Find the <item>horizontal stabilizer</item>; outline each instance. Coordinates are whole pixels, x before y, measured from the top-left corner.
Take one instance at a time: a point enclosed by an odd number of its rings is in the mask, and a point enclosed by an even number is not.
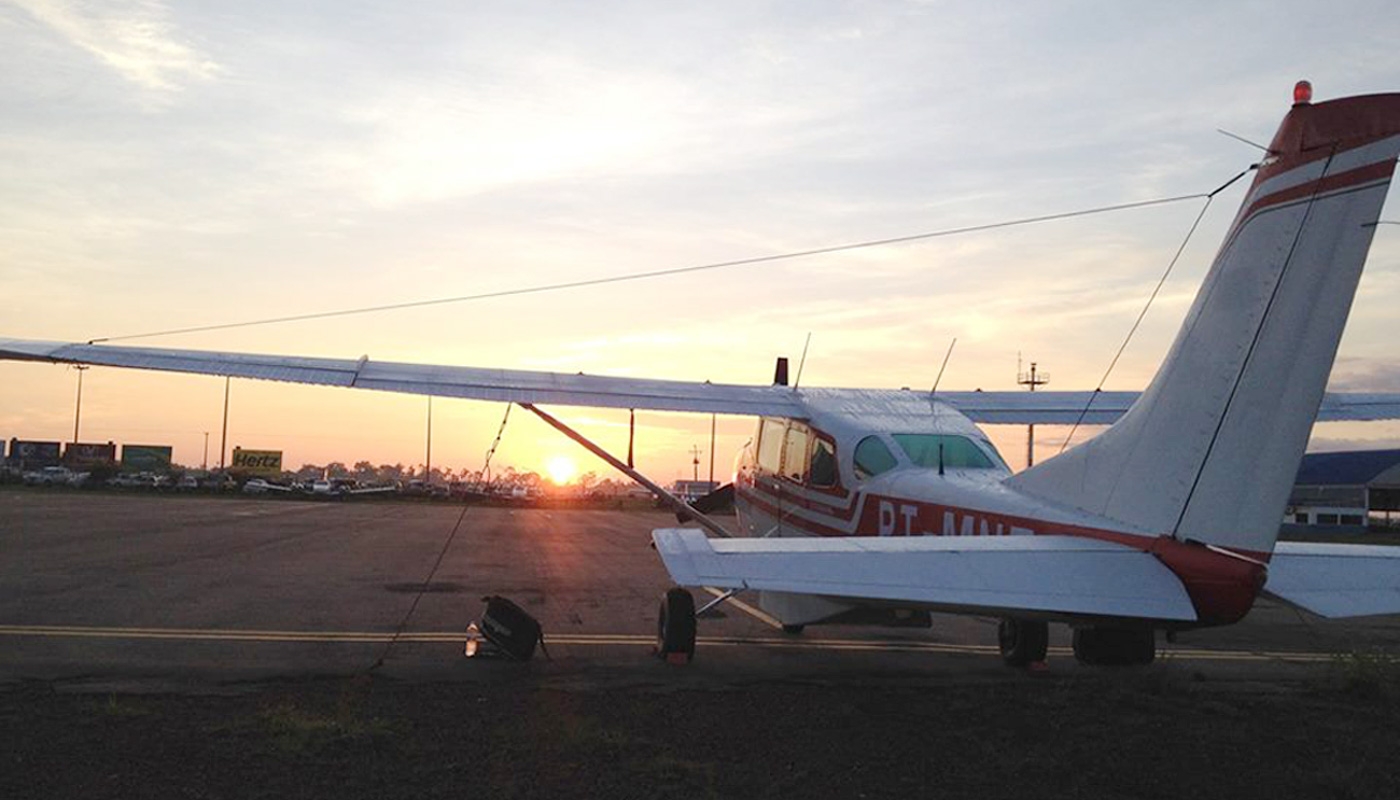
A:
[[[1400,613],[1400,547],[1289,542],[1281,542],[1276,545],[1270,564],[1265,592],[1283,601],[1324,617],[1334,618]]]
[[[1116,543],[1067,536],[709,539],[698,529],[662,529],[652,532],[658,551],[673,579],[680,585],[802,593],[846,600],[896,603],[947,611],[1029,613],[1071,617],[1110,617],[1170,621],[1196,621],[1195,609],[1178,578],[1151,554]]]

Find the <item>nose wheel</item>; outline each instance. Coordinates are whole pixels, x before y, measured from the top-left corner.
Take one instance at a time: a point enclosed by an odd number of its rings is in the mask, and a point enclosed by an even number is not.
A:
[[[696,616],[693,595],[683,588],[676,587],[667,591],[661,601],[658,620],[657,647],[657,656],[669,663],[689,663],[694,657],[696,634]]]

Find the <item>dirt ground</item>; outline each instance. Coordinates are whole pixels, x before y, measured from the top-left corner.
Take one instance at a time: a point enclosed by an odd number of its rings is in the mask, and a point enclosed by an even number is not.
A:
[[[0,693],[0,798],[529,798],[533,797],[1070,798],[1087,797],[1392,798],[1400,785],[1400,672],[1391,660],[1352,658],[1336,663],[1323,680],[1291,684],[1215,684],[1175,667],[1065,677],[1012,674],[1005,680],[864,685],[859,678],[820,684],[767,683],[703,691],[656,688],[567,691],[539,687],[526,678],[483,685],[409,684],[370,678],[256,686],[221,695],[60,693],[43,684],[20,684]]]

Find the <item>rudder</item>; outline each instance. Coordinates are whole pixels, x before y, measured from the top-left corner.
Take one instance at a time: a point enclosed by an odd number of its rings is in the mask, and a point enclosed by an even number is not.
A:
[[[1296,105],[1287,115],[1161,368],[1136,404],[1112,427],[1087,443],[1011,478],[1008,483],[1019,490],[1109,517],[1141,532],[1204,542],[1267,558],[1272,550],[1287,498],[1328,378],[1400,148],[1400,93]]]

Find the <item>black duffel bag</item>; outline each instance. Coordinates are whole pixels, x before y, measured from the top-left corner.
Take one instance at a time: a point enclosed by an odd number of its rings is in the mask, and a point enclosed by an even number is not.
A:
[[[493,595],[482,599],[487,604],[480,623],[480,629],[485,638],[500,651],[514,660],[525,661],[532,658],[537,644],[542,642],[542,630],[539,622],[514,602],[501,596]]]

